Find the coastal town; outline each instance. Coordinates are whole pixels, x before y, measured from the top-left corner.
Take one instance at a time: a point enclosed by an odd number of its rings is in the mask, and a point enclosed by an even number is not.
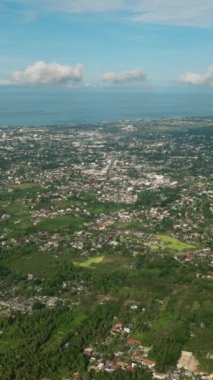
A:
[[[172,119],[126,121],[96,124],[32,127],[0,127],[0,271],[1,275],[0,310],[0,351],[2,355],[9,350],[12,330],[22,345],[17,327],[28,318],[50,318],[52,329],[37,346],[42,354],[50,352],[60,356],[61,368],[55,378],[51,374],[52,363],[42,376],[31,378],[56,380],[75,379],[101,379],[101,373],[110,376],[120,370],[132,377],[136,369],[145,369],[151,378],[172,380],[189,379],[213,380],[212,316],[210,312],[212,305],[211,292],[213,284],[213,227],[212,223],[213,205],[213,174],[212,139],[213,119],[209,118]],[[80,337],[85,324],[96,318],[96,311],[101,314],[97,319],[103,330],[92,333],[89,338]],[[75,341],[79,347],[80,359],[75,351],[72,366],[66,358]],[[179,338],[175,352],[168,358],[170,339]],[[69,316],[66,325],[61,321],[60,313]],[[0,371],[6,370],[2,359]],[[163,352],[164,346],[168,345],[168,351]],[[23,327],[24,335],[28,327]]]

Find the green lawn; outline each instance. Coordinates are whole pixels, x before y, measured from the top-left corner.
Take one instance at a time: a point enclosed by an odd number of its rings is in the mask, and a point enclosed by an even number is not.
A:
[[[180,251],[184,251],[192,249],[196,249],[194,245],[183,242],[171,236],[167,235],[163,235],[159,234],[160,235],[156,235],[156,240],[157,238],[158,242],[159,243],[153,244],[149,247],[154,251],[159,249],[159,248],[167,250]]]
[[[102,263],[105,257],[106,256],[94,256],[96,257],[92,257],[87,260],[83,262],[75,262],[74,264],[78,266],[86,268],[91,267],[92,267],[93,264],[98,264]]]

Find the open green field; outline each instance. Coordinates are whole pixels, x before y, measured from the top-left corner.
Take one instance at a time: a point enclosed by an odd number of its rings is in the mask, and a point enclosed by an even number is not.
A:
[[[38,230],[52,232],[57,232],[61,230],[62,229],[68,229],[73,231],[71,232],[77,231],[82,229],[84,221],[80,218],[69,215],[65,215],[63,216],[58,216],[54,218],[49,218],[44,220],[37,226]]]
[[[37,188],[39,189],[41,187],[37,184],[33,183],[23,183],[21,184],[12,184],[7,187],[9,188],[19,190],[27,190]]]
[[[155,251],[159,249],[159,248],[164,250],[175,251],[184,251],[188,250],[195,249],[195,247],[194,245],[183,242],[171,236],[167,235],[162,235],[160,234],[155,236],[158,241],[156,244],[152,244],[150,247],[152,251]]]
[[[20,184],[10,184],[5,187],[3,193],[6,198],[14,197],[15,196],[21,198],[22,198],[26,195],[33,194],[41,192],[47,192],[48,190],[44,188],[43,188],[41,184],[31,183],[24,183]]]
[[[84,261],[74,261],[74,265],[84,268],[94,269],[96,268],[97,269],[99,273],[108,273],[116,271],[119,268],[124,268],[122,269],[128,268],[132,262],[132,260],[130,257],[124,256],[117,254],[109,254],[109,252],[101,252],[103,253],[97,256],[94,256]]]
[[[4,259],[4,264],[8,266],[12,273],[16,274],[20,274],[27,275],[29,272],[36,276],[43,276],[49,278],[51,278],[59,272],[62,265],[66,266],[72,263],[77,267],[81,268],[96,269],[101,273],[106,273],[113,272],[119,268],[128,268],[131,263],[131,258],[119,255],[114,255],[104,254],[97,256],[91,257],[84,261],[81,261],[76,253],[69,250],[67,253],[63,253],[57,257],[51,252],[42,252],[34,247],[33,250],[26,250],[26,253],[21,255],[17,252],[11,256]]]
[[[74,264],[78,266],[86,268],[91,267],[92,267],[93,264],[98,264],[102,263],[105,257],[106,256],[94,256],[96,257],[92,257],[87,260],[83,262],[75,262]]]

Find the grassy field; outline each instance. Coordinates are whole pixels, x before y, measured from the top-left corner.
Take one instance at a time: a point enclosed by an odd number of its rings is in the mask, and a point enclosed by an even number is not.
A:
[[[40,189],[40,186],[38,184],[30,183],[23,183],[21,184],[14,184],[7,186],[10,188],[17,190],[27,190],[36,188]]]
[[[125,256],[112,254],[102,252],[102,255],[96,256],[94,256],[82,262],[75,261],[74,263],[76,266],[80,266],[80,267],[93,269],[97,268],[98,269],[100,273],[106,273],[113,272],[119,268],[129,268],[130,264],[132,263],[131,258]]]
[[[106,256],[94,256],[96,257],[92,257],[87,260],[83,262],[75,262],[74,264],[78,266],[86,268],[91,267],[92,267],[93,264],[97,264],[95,265],[102,263],[105,257]]]
[[[151,250],[154,251],[158,250],[159,248],[164,250],[175,251],[184,251],[188,250],[195,249],[195,247],[194,245],[183,242],[175,238],[168,235],[156,235],[156,240],[159,241],[155,244],[150,245]]]
[[[65,216],[58,216],[54,218],[49,218],[44,220],[37,226],[38,230],[52,232],[60,232],[61,229],[67,229],[72,230],[72,232],[80,230],[83,228],[83,223],[84,221],[80,218],[68,215],[63,215]]]

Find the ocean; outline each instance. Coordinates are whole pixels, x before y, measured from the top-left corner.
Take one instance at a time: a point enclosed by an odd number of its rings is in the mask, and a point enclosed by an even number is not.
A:
[[[59,124],[109,121],[129,119],[131,120],[140,119],[170,117],[202,117],[213,116],[213,93],[179,93],[123,92],[121,93],[116,91],[112,92],[107,91],[101,92],[91,90],[86,92],[66,90],[34,89],[0,88],[0,126],[35,126]]]

